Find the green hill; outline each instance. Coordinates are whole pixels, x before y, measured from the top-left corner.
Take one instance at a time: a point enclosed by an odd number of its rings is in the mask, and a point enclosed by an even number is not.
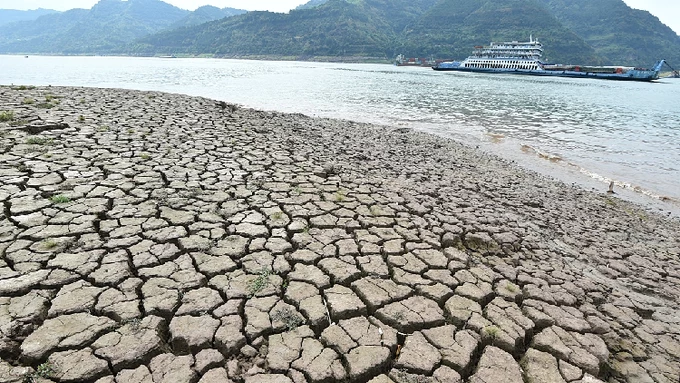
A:
[[[544,43],[546,51],[544,55],[546,60],[556,62],[577,62],[598,63],[604,60],[590,46],[556,19],[548,9],[532,0],[441,0],[413,25],[411,29],[405,31],[402,50],[410,55],[464,58],[468,56],[475,45],[485,45],[492,41],[528,41],[532,35]]]
[[[47,9],[40,8],[33,10],[26,10],[0,9],[0,26],[20,21],[28,21],[35,20],[41,16],[49,14],[58,13],[58,11]]]
[[[322,58],[342,58],[392,60],[396,55],[463,59],[469,55],[474,46],[496,41],[527,40],[531,35],[545,44],[545,61],[561,63],[648,65],[663,57],[680,67],[680,37],[648,12],[632,9],[620,0],[312,0],[289,13],[249,12],[205,6],[192,13],[157,0],[102,0],[90,10],[75,10],[42,16],[34,21],[19,22],[0,27],[0,53],[114,54],[149,55],[167,54],[212,55],[219,57],[270,57],[306,59]]]
[[[673,63],[680,64],[680,36],[648,12],[630,8],[620,0],[538,0],[548,7],[559,20],[583,39],[611,64],[650,65],[658,59],[664,58]]]
[[[139,38],[180,25],[189,25],[245,12],[229,8],[221,10],[204,7],[192,12],[178,8],[159,0],[101,0],[89,10],[76,9],[65,12],[45,15],[34,20],[14,23],[0,27],[0,53],[87,54],[101,54],[122,53],[128,44]]]
[[[436,0],[333,0],[311,9],[294,10],[287,14],[264,12],[251,12],[247,14],[194,27],[166,32],[141,39],[131,52],[138,54],[210,53],[220,56],[249,56],[272,55],[306,58],[316,56],[353,56],[387,58],[393,57],[401,30],[431,7]]]
[[[136,54],[194,54],[207,53],[224,56],[254,56],[271,55],[304,58],[318,56],[354,56],[390,59],[400,53],[408,55],[465,58],[475,45],[485,44],[493,40],[527,40],[532,33],[546,42],[550,56],[555,60],[575,59],[581,62],[597,63],[602,61],[591,47],[557,20],[546,7],[532,0],[330,0],[320,5],[313,1],[307,4],[314,7],[294,10],[287,14],[256,12],[191,28],[167,32],[141,39],[132,52]]]

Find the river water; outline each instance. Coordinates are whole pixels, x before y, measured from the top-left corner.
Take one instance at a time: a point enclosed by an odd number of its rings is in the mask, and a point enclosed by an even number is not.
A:
[[[163,91],[209,97],[254,108],[409,127],[457,139],[515,161],[528,168],[554,176],[568,182],[575,182],[604,191],[612,179],[628,195],[666,201],[677,208],[680,200],[680,79],[667,79],[652,83],[619,82],[589,79],[572,79],[462,73],[440,73],[427,68],[414,68],[375,64],[348,64],[204,59],[180,59],[105,57],[0,56],[0,84],[106,87]]]

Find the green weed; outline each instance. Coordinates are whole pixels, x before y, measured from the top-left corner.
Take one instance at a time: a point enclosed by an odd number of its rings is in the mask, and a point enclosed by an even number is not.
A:
[[[36,382],[41,379],[47,379],[51,377],[55,372],[55,367],[49,361],[39,365],[36,370],[36,371],[31,374],[27,376],[25,381],[31,383]]]
[[[251,281],[248,286],[248,289],[250,293],[250,297],[255,295],[269,285],[270,281],[269,280],[271,273],[269,270],[264,269],[260,273],[257,278]]]
[[[49,198],[52,203],[58,204],[62,204],[71,202],[71,200],[69,197],[62,195],[56,195]]]
[[[342,202],[346,200],[346,197],[344,193],[342,192],[337,192],[336,194],[335,192],[334,198],[336,202]]]
[[[53,138],[37,137],[31,137],[26,140],[26,144],[33,145],[49,145],[53,144],[54,140]]]
[[[29,104],[34,104],[35,102],[36,101],[32,98],[26,97],[28,98],[24,98],[23,103],[24,104],[31,105]]]
[[[279,310],[272,315],[272,321],[279,321],[283,322],[286,327],[288,331],[292,331],[301,325],[303,321],[295,312],[288,307],[284,307],[286,308]]]
[[[52,239],[48,239],[42,242],[44,249],[49,250],[51,250],[57,247],[59,244],[58,242]]]
[[[15,119],[14,112],[10,111],[4,111],[0,112],[0,122],[7,122],[12,121]]]
[[[485,336],[491,339],[491,340],[495,340],[498,336],[501,330],[498,327],[494,326],[488,326],[483,329]]]

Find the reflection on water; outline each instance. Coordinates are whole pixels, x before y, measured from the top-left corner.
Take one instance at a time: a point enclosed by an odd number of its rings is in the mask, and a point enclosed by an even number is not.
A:
[[[85,57],[32,57],[0,56],[0,84],[67,85],[109,87],[165,91],[210,97],[257,108],[378,123],[404,125],[473,142],[500,142],[498,137],[504,137],[500,150],[508,150],[507,141],[515,142],[515,151],[522,154],[522,144],[551,158],[558,158],[578,165],[589,172],[651,190],[659,194],[680,199],[680,81],[668,79],[653,84],[467,73],[442,73],[423,68],[399,68],[386,65],[248,61],[236,60]]]

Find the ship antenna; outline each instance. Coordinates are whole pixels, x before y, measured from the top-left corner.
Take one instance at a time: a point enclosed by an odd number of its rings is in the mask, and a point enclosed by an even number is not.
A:
[[[533,37],[531,33],[530,36],[530,42],[533,43]]]

